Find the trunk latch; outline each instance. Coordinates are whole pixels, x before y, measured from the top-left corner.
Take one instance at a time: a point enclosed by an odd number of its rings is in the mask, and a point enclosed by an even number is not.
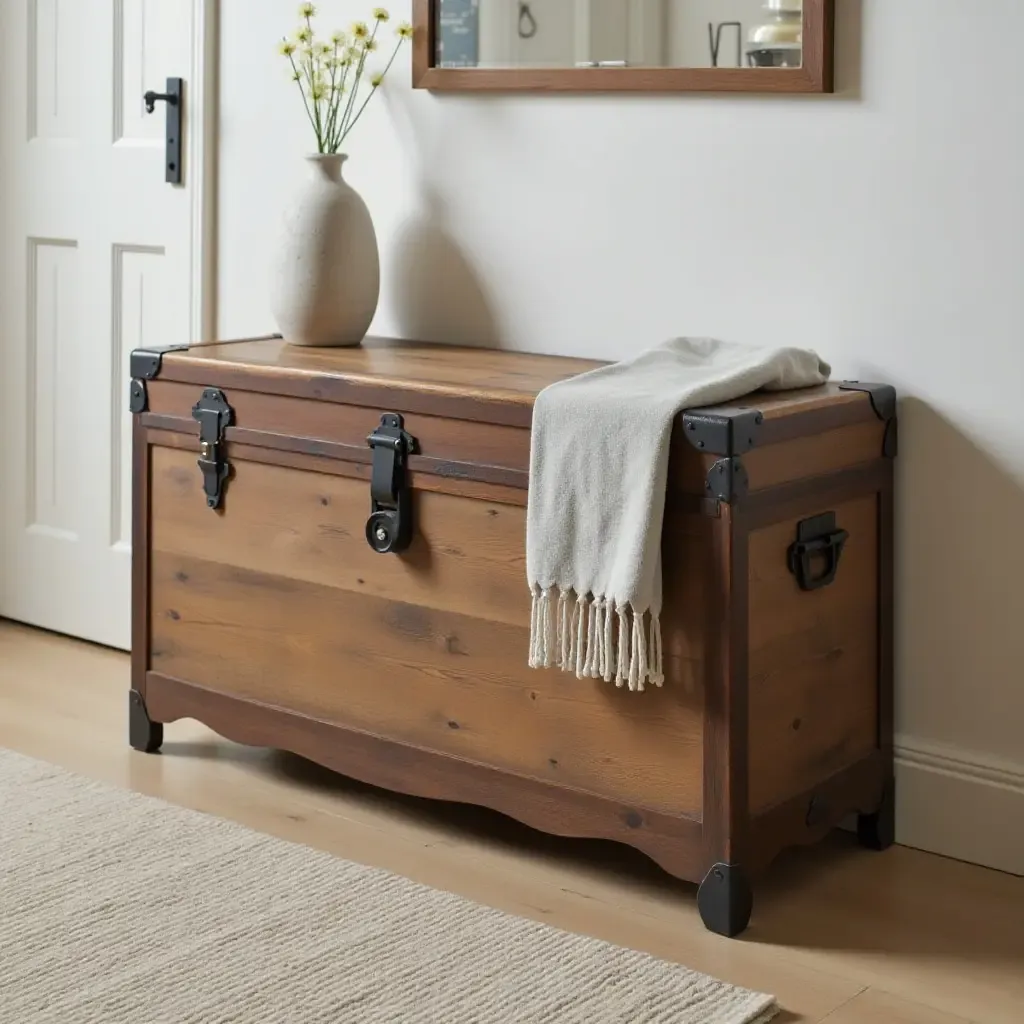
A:
[[[368,436],[367,441],[372,451],[371,496],[371,514],[366,525],[366,538],[372,549],[379,553],[397,553],[407,548],[412,541],[412,510],[407,478],[407,458],[416,448],[416,440],[403,429],[404,421],[399,413],[382,414],[380,425]]]
[[[209,508],[216,510],[221,506],[224,485],[231,470],[223,452],[226,428],[232,424],[233,412],[221,390],[210,388],[204,390],[200,399],[193,407],[192,415],[200,424],[200,456],[198,464],[203,476],[203,486]]]
[[[787,553],[787,562],[789,570],[796,578],[801,590],[808,591],[828,586],[834,581],[842,552],[849,535],[847,531],[836,527],[836,517],[834,512],[826,512],[798,523],[796,542],[791,545]],[[816,574],[812,562],[818,558],[822,563],[822,568]]]

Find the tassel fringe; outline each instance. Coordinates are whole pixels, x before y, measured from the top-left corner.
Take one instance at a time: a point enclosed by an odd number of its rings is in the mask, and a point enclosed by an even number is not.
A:
[[[661,628],[659,614],[646,610],[636,611],[629,605],[619,607],[610,599],[577,595],[573,591],[534,587],[532,598],[531,631],[529,664],[531,668],[558,668],[582,678],[602,679],[633,691],[643,691],[648,683],[660,687],[664,682]]]

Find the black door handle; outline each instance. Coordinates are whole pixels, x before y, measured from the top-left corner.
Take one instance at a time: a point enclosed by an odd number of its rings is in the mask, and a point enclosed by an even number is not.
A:
[[[166,92],[160,93],[150,90],[145,93],[143,97],[147,113],[154,113],[156,102],[161,101],[167,103],[166,116],[166,136],[165,177],[167,182],[173,184],[182,184],[181,152],[181,140],[183,80],[179,78],[167,78],[166,83]]]
[[[178,103],[178,95],[171,93],[156,93],[152,91],[147,91],[144,95],[144,99],[147,112],[152,114],[155,110],[155,105],[157,101],[166,101],[169,105],[176,106]]]

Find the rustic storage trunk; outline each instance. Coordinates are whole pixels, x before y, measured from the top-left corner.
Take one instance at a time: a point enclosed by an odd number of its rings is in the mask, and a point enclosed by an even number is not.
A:
[[[154,752],[162,742],[162,723],[191,716],[236,741],[287,749],[361,780],[410,794],[485,805],[559,836],[606,837],[638,847],[673,875],[699,883],[698,905],[707,927],[730,936],[745,929],[752,907],[750,880],[786,846],[813,841],[855,811],[863,843],[883,848],[893,839],[892,680],[893,458],[896,444],[895,393],[889,386],[846,383],[786,394],[756,394],[737,404],[682,414],[673,448],[663,540],[665,685],[639,694],[558,671],[527,668],[530,594],[525,575],[525,516],[532,403],[539,388],[597,365],[581,360],[384,341],[344,350],[302,350],[270,338],[132,355],[131,405],[134,417],[134,609],[130,737],[133,747]]]

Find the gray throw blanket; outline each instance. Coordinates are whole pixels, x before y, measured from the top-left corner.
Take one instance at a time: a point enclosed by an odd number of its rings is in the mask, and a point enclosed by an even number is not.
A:
[[[754,348],[708,339],[679,338],[661,344],[633,358],[552,385],[538,394],[533,415],[527,527],[527,574],[533,602],[529,663],[534,669],[555,667],[583,678],[600,678],[635,691],[664,681],[660,620],[662,600],[661,541],[672,425],[680,410],[732,401],[758,389],[783,390],[826,383],[831,370],[812,350]]]

